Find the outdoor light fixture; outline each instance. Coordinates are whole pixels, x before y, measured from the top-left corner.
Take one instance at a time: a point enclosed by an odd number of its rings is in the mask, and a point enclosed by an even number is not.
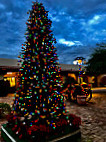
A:
[[[80,76],[81,77],[82,72],[81,65],[85,63],[85,58],[81,57],[78,57],[74,59],[73,64],[78,65],[79,65],[79,78],[81,84]]]

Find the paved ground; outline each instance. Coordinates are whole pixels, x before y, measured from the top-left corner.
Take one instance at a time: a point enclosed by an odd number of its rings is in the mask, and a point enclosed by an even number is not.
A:
[[[13,98],[14,94],[8,94],[8,96],[6,97],[0,97],[0,103],[9,103],[7,104],[12,105],[13,101]],[[4,119],[0,119],[0,131],[1,129],[1,125],[6,123],[7,121]],[[0,142],[4,142],[1,140],[1,130],[0,133]]]
[[[85,106],[81,106],[74,103],[67,102],[67,111],[68,109],[70,114],[71,113],[76,114],[76,115],[81,117],[82,123],[81,127],[79,128],[81,128],[82,138],[81,142],[106,142],[106,93],[93,93],[93,97],[91,101]]]
[[[106,93],[106,87],[94,87],[96,88],[92,88],[92,92],[95,93],[101,93],[99,92],[103,93]]]
[[[82,137],[81,142],[106,142],[106,93],[93,93],[93,97],[92,99],[87,105],[83,106],[78,105],[72,102],[66,102],[66,109],[70,111],[68,112],[71,113],[76,114],[76,115],[81,117],[82,122],[81,129]],[[14,97],[9,97],[12,95],[8,95],[8,97],[1,97],[0,99],[0,103],[3,102],[5,102],[11,105],[13,98]],[[5,123],[7,121],[5,120],[0,120],[0,130],[1,128],[1,124]]]

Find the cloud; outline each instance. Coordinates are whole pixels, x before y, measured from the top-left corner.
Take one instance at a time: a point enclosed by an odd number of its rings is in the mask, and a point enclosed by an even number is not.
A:
[[[68,46],[73,46],[75,43],[71,41],[67,41],[64,39],[59,39],[58,43],[67,45]]]
[[[1,2],[0,4],[0,9],[4,10],[5,8],[5,7]]]
[[[61,47],[62,46],[60,46],[57,51],[57,52],[59,56],[59,62],[62,63],[72,64],[74,60],[76,57],[80,57],[80,56],[85,58],[87,61],[90,55],[93,51],[93,49],[90,45],[89,47],[87,46],[72,46],[70,50],[70,48],[65,48],[65,47],[61,49]],[[60,51],[61,50],[61,53]]]
[[[98,24],[102,21],[102,16],[104,15],[95,15],[93,18],[88,21],[88,23],[89,25]]]
[[[91,15],[96,13],[94,12],[100,11],[98,12],[102,12],[106,11],[106,1],[104,0],[88,0],[90,1],[84,0],[61,0],[62,1],[58,0],[51,0],[46,1],[46,7],[47,5],[49,9],[50,6],[51,4],[51,8],[50,9],[53,9],[57,11],[61,11],[64,7],[65,11],[66,12],[70,15],[71,14],[75,16],[76,17],[80,17],[78,16],[82,17],[80,16],[85,17],[86,17]]]
[[[101,42],[106,40],[106,30],[105,32],[106,26],[106,1],[104,0],[88,0],[90,1],[82,0],[49,0],[43,1],[45,0],[39,0],[39,2],[42,2],[46,10],[50,11],[49,12],[48,14],[50,19],[52,20],[52,28],[53,34],[57,40],[57,44],[56,45],[60,61],[60,62],[69,63],[73,58],[78,56],[78,55],[86,57],[87,56],[88,57],[97,42]],[[25,42],[25,38],[24,35],[26,28],[26,24],[25,24],[29,16],[27,12],[30,8],[31,10],[32,0],[0,0],[0,37],[1,41],[0,48],[0,56],[8,54],[6,55],[11,58],[13,56],[17,58],[18,53],[21,49],[21,44]]]
[[[71,46],[75,46],[75,45],[79,46],[80,45],[84,45],[79,41],[68,41],[62,38],[58,39],[58,45],[59,43],[70,47]]]
[[[55,21],[55,22],[59,22],[60,20],[56,15],[55,17],[53,13],[53,15],[51,14],[49,14],[49,16],[52,22]]]

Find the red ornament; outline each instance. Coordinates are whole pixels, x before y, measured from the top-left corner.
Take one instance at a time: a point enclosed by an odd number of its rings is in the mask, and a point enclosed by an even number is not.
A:
[[[19,139],[22,139],[22,133],[19,137]]]
[[[16,127],[14,127],[13,126],[12,131],[15,131]]]

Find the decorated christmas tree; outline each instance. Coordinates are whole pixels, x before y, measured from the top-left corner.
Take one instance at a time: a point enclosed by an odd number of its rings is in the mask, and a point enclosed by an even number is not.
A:
[[[47,12],[42,4],[43,3],[33,2],[32,9],[27,13],[30,14],[29,18],[27,22],[27,29],[25,34],[26,36],[26,42],[22,45],[22,49],[19,59],[20,57],[19,63],[20,61],[21,65],[18,75],[19,80],[18,81],[18,87],[15,95],[12,112],[8,119],[8,127],[11,128],[12,132],[20,138],[18,139],[26,139],[30,141],[49,141],[49,140],[65,134],[71,132],[75,129],[79,128],[80,118],[73,115],[67,115],[65,108],[64,98],[62,94],[62,86],[60,74],[60,68],[58,67],[59,63],[57,62],[58,58],[56,52],[56,48],[53,44],[53,42],[56,43],[56,39],[54,37],[50,29],[52,21],[48,19],[48,10]]]

